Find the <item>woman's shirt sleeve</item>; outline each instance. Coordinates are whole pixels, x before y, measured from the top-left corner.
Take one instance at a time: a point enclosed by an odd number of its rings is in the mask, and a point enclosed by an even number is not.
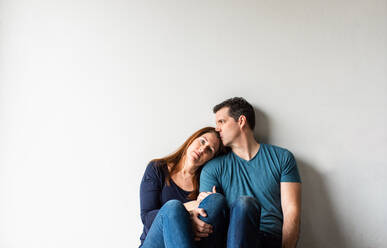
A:
[[[141,218],[146,230],[149,230],[153,221],[162,205],[161,200],[161,194],[163,183],[163,177],[162,172],[160,167],[156,166],[156,163],[150,162],[147,167],[141,182],[140,189],[140,200]]]

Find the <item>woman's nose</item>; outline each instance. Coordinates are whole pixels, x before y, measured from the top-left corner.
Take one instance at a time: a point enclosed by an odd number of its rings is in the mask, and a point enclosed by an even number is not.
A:
[[[202,145],[199,150],[200,153],[202,154],[206,147],[204,146],[206,145]]]

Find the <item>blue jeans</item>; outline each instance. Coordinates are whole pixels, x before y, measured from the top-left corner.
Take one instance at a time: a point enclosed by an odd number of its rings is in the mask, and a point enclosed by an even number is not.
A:
[[[228,230],[227,241],[227,248],[281,248],[282,242],[281,238],[280,238],[268,233],[260,231],[260,226],[261,208],[259,203],[254,197],[246,196],[241,196],[231,205],[230,212],[230,221]]]
[[[192,229],[192,225],[189,213],[181,202],[177,200],[170,200],[163,205],[153,222],[145,240],[141,248],[198,248],[223,247],[227,224],[227,219],[228,210],[226,201],[223,195],[216,193],[208,196],[200,203],[199,208],[203,208],[207,214],[206,218],[199,216],[200,219],[213,226],[213,232],[207,237],[198,242],[194,242],[194,234]]]

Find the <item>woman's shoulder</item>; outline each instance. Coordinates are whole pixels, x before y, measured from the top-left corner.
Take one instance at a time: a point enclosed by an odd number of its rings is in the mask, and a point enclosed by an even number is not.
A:
[[[153,161],[153,160],[148,163],[148,164],[144,174],[144,177],[159,178],[164,178],[165,176],[166,168],[166,164],[160,161]]]

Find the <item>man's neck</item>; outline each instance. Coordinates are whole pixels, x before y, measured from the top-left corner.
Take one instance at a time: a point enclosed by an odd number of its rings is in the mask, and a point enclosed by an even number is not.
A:
[[[233,152],[238,156],[243,159],[248,161],[252,159],[257,153],[259,151],[260,145],[255,139],[252,133],[245,133],[240,136],[239,139],[230,146]]]

